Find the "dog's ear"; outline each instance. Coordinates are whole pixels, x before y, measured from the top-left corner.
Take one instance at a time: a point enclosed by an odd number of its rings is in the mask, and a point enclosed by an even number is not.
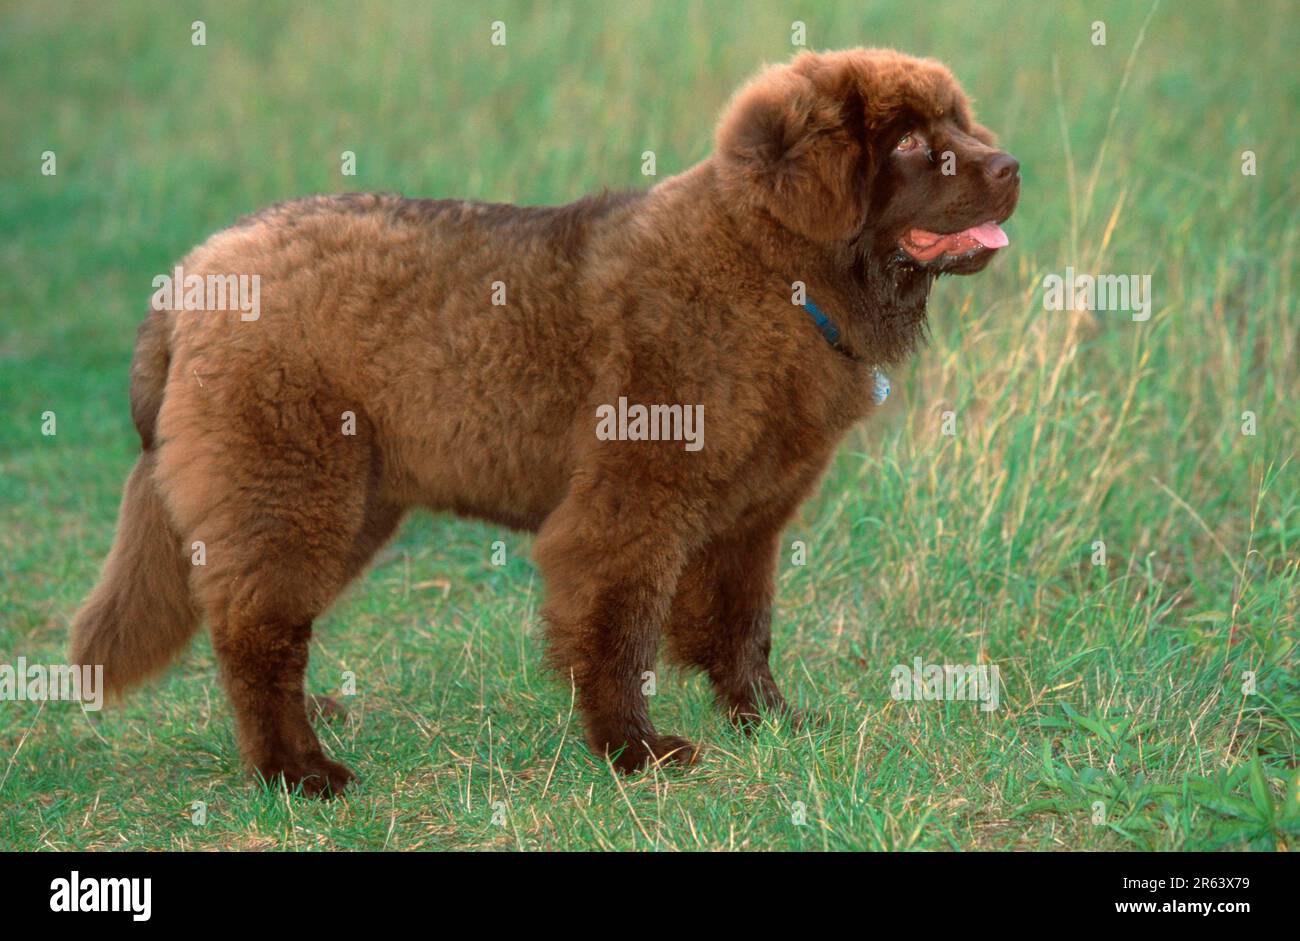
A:
[[[728,198],[766,209],[788,228],[816,241],[832,241],[847,238],[859,228],[865,214],[868,184],[862,135],[848,125],[851,102],[841,101],[789,67],[766,71],[738,93],[719,123],[716,142],[720,176]]]

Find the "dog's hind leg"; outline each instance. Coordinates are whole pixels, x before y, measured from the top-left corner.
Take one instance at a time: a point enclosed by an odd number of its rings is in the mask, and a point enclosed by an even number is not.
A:
[[[193,412],[163,445],[159,473],[185,525],[186,541],[205,544],[205,564],[192,568],[191,581],[195,596],[206,611],[221,675],[235,713],[241,749],[246,759],[265,780],[277,780],[312,797],[339,794],[353,774],[325,755],[309,721],[304,685],[313,623],[396,524],[401,514],[389,507],[380,512],[368,495],[374,486],[374,447],[369,428],[359,419],[356,435],[343,434],[337,417],[348,403],[325,403],[321,391],[296,396],[288,389],[270,409],[233,409],[228,416],[205,409]]]

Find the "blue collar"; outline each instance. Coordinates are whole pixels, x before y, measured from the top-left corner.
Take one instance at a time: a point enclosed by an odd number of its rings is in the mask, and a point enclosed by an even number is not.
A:
[[[839,342],[840,334],[836,325],[815,304],[811,298],[805,297],[804,304],[805,309],[829,344],[839,350]]]
[[[840,331],[833,321],[809,298],[805,296],[804,308],[830,346],[842,353],[855,359],[849,352],[839,345]],[[886,400],[891,390],[891,386],[887,377],[877,368],[872,367],[873,385],[872,397],[875,404],[880,406]]]

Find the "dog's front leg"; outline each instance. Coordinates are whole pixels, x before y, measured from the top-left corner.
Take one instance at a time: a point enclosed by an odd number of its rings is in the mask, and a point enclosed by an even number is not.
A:
[[[706,671],[711,681],[719,704],[740,726],[750,728],[763,710],[789,711],[770,669],[772,607],[775,585],[775,574],[780,535],[786,514],[779,514],[770,519],[759,519],[733,532],[714,538],[692,556],[680,580],[666,628],[668,648],[672,659],[685,666]]]
[[[534,552],[546,583],[547,600],[542,612],[547,624],[550,657],[565,677],[573,677],[589,744],[599,757],[608,755],[618,769],[627,773],[659,760],[693,762],[696,750],[683,738],[657,734],[649,717],[645,674],[654,669],[662,627],[685,557],[680,529],[660,503],[654,517],[648,511],[657,501],[631,500],[616,492],[589,488],[571,493],[542,526]]]

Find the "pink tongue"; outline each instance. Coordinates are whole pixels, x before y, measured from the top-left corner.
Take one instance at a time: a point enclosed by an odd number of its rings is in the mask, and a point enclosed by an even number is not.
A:
[[[989,222],[969,229],[960,234],[969,236],[979,242],[984,248],[993,249],[1004,247],[1009,244],[1009,238],[999,225],[993,222]]]

